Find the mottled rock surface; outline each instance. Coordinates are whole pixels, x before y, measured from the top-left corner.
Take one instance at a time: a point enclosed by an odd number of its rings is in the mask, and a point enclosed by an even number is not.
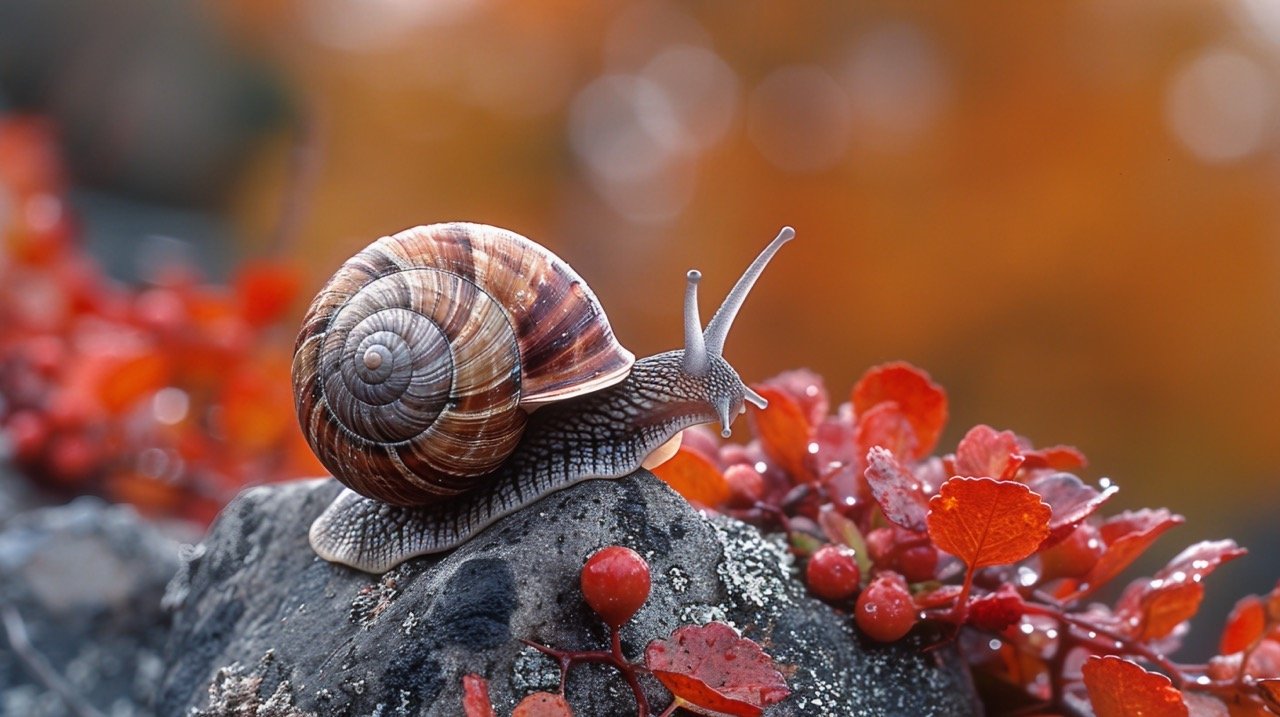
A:
[[[131,508],[108,505],[94,498],[81,498],[66,506],[33,510],[7,517],[0,528],[0,716],[49,717],[89,713],[93,709],[113,717],[149,716],[152,695],[161,673],[161,653],[167,637],[168,618],[159,601],[179,565],[179,544],[139,517]]]
[[[339,490],[334,481],[314,481],[249,490],[228,507],[170,587],[167,602],[176,610],[157,705],[159,715],[181,715],[194,708],[201,715],[460,715],[461,676],[473,672],[488,676],[498,714],[507,714],[525,693],[555,687],[558,673],[553,663],[518,641],[522,638],[563,648],[598,649],[606,645],[607,631],[582,600],[577,575],[587,556],[605,544],[632,546],[650,562],[654,587],[649,601],[623,630],[623,651],[637,658],[647,643],[686,623],[725,620],[762,644],[779,664],[791,666],[793,696],[770,710],[769,715],[976,715],[968,676],[946,649],[923,654],[909,641],[893,646],[862,645],[846,618],[806,595],[802,586],[787,575],[790,559],[777,545],[760,538],[753,528],[725,519],[706,520],[652,475],[642,474],[616,481],[589,481],[554,495],[502,521],[452,553],[413,560],[379,577],[319,561],[307,546],[307,527]],[[566,693],[579,716],[634,714],[634,703],[622,679],[608,668],[590,665],[574,668]],[[645,681],[652,702],[661,708],[670,698],[655,681]]]

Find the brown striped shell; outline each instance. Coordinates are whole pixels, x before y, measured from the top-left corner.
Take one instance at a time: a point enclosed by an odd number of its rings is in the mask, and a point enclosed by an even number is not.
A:
[[[581,277],[550,251],[515,233],[486,225],[453,223],[417,227],[377,240],[343,265],[317,295],[304,320],[292,362],[296,410],[311,447],[332,475],[357,492],[389,504],[422,505],[471,489],[477,477],[495,469],[518,444],[528,410],[537,405],[591,392],[623,380],[635,357],[617,342],[600,305]]]

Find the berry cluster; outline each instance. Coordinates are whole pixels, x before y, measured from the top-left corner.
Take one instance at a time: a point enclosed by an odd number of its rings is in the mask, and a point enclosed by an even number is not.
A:
[[[37,119],[0,117],[0,217],[8,218],[0,233],[0,454],[45,488],[76,493],[93,492],[155,512],[206,521],[244,485],[322,472],[296,429],[289,386],[289,331],[282,328],[299,282],[293,271],[281,265],[261,264],[244,266],[230,287],[200,282],[188,266],[161,267],[148,286],[130,288],[110,279],[76,243],[78,233],[64,198],[65,184],[51,128]]]
[[[561,670],[560,693],[536,692],[524,697],[515,707],[511,717],[573,717],[564,692],[568,671],[578,663],[604,663],[619,670],[635,697],[638,717],[651,717],[650,707],[638,677],[641,670],[655,676],[674,696],[659,717],[668,717],[681,707],[700,714],[758,717],[765,708],[782,700],[789,694],[784,679],[758,644],[737,634],[731,627],[722,623],[679,627],[669,638],[652,641],[645,649],[643,665],[631,662],[622,652],[620,630],[647,601],[651,586],[649,565],[637,552],[623,546],[608,546],[589,556],[579,576],[584,599],[610,629],[610,649],[595,651],[566,651],[524,641],[556,661]],[[464,679],[464,711],[467,717],[494,717],[485,679],[468,674]]]
[[[1016,434],[980,425],[970,429],[951,454],[933,455],[947,417],[947,394],[922,371],[902,362],[869,369],[833,414],[822,379],[807,371],[787,372],[755,388],[771,405],[750,414],[754,438],[747,444],[723,443],[707,430],[689,430],[679,453],[654,471],[695,504],[785,535],[811,593],[850,613],[860,631],[873,641],[896,642],[924,622],[932,627],[924,634],[958,646],[972,665],[989,714],[1049,712],[1068,715],[1201,714],[1262,715],[1280,709],[1280,591],[1242,601],[1224,631],[1220,655],[1204,665],[1179,664],[1170,659],[1203,597],[1203,579],[1221,564],[1245,553],[1232,540],[1206,541],[1187,548],[1153,576],[1132,581],[1112,606],[1096,602],[1095,595],[1182,518],[1163,509],[1130,511],[1104,518],[1096,512],[1117,490],[1107,481],[1092,487],[1075,474],[1086,465],[1084,455],[1069,446],[1038,448]]]

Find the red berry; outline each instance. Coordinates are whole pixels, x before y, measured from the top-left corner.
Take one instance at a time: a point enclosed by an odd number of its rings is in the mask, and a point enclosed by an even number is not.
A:
[[[873,639],[882,642],[896,641],[908,633],[917,621],[917,612],[904,579],[895,573],[882,572],[862,591],[856,603],[855,620],[859,629]]]
[[[900,552],[897,558],[897,568],[909,583],[922,582],[933,579],[939,556],[936,548],[931,545],[916,545]]]
[[[892,567],[891,563],[895,547],[895,531],[889,527],[881,527],[873,530],[866,536],[866,540],[869,556],[874,564],[880,568],[887,569]]]
[[[34,461],[40,454],[49,438],[49,431],[45,421],[40,415],[32,411],[19,411],[11,415],[3,427],[4,432],[7,433],[16,459],[20,461]]]
[[[1096,527],[1086,523],[1076,528],[1067,538],[1040,553],[1042,579],[1046,580],[1063,577],[1082,577],[1092,569],[1105,549]]]
[[[593,610],[611,627],[616,629],[629,620],[647,599],[651,587],[649,567],[643,558],[633,550],[620,546],[609,546],[598,551],[589,558],[581,571],[580,580],[584,597]]]
[[[50,478],[59,483],[67,485],[75,485],[90,477],[92,473],[101,467],[103,460],[103,455],[99,446],[82,434],[59,435],[53,439],[49,452]]]
[[[811,591],[820,598],[831,601],[842,601],[851,598],[859,590],[861,574],[852,549],[842,545],[826,544],[815,552],[806,566],[806,579]]]

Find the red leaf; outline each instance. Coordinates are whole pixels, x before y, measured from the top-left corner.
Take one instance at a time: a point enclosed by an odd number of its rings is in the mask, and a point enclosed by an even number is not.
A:
[[[882,447],[872,447],[867,454],[867,467],[864,474],[875,498],[888,520],[900,526],[916,532],[925,532],[928,507],[922,485],[910,472],[899,463],[890,451]]]
[[[937,547],[963,560],[971,571],[982,567],[1014,563],[1032,554],[1048,534],[1051,509],[1039,497],[1023,484],[984,477],[957,477],[945,481],[930,502],[927,518],[928,532]]]
[[[943,584],[934,589],[914,594],[913,599],[918,608],[925,609],[937,608],[954,603],[962,591],[961,585]]]
[[[1218,541],[1202,541],[1183,550],[1155,575],[1155,579],[1170,582],[1199,582],[1206,576],[1213,572],[1219,565],[1246,554],[1246,550],[1239,547],[1232,539]]]
[[[1100,534],[1106,546],[1105,551],[1084,579],[1084,586],[1076,594],[1082,594],[1108,582],[1121,572],[1149,547],[1164,531],[1183,522],[1183,518],[1164,509],[1153,510],[1144,509],[1139,511],[1126,511],[1109,519],[1100,526]]]
[[[1024,450],[1023,454],[1025,458],[1024,467],[1031,469],[1048,468],[1060,471],[1068,471],[1077,470],[1087,465],[1087,459],[1079,450],[1072,446],[1058,445],[1038,449]]]
[[[545,692],[536,692],[526,696],[519,702],[512,713],[512,717],[573,717],[573,713],[565,698],[561,695]]]
[[[1021,597],[1011,585],[1004,584],[997,591],[972,599],[969,604],[968,621],[977,628],[995,632],[1001,632],[1018,621],[1024,613],[1025,606]]]
[[[777,389],[787,394],[799,406],[809,425],[816,425],[827,417],[829,409],[829,398],[822,377],[810,369],[797,369],[783,372],[764,381],[764,385]]]
[[[902,411],[897,403],[889,401],[880,403],[858,416],[854,432],[854,443],[864,451],[876,446],[887,448],[890,452],[904,460],[911,460],[917,455],[919,443],[916,433],[909,419]]]
[[[1050,533],[1040,548],[1045,549],[1064,540],[1090,515],[1107,500],[1118,491],[1118,486],[1110,485],[1101,492],[1086,484],[1077,477],[1069,473],[1053,473],[1035,477],[1028,482],[1028,487],[1041,496],[1042,500],[1051,506],[1053,515],[1050,521]]]
[[[1151,579],[1137,581],[1127,588],[1117,604],[1116,616],[1131,622],[1137,618],[1135,636],[1142,641],[1160,639],[1170,634],[1178,625],[1194,616],[1203,597],[1203,579],[1219,565],[1245,553],[1232,540],[1206,541],[1189,547],[1172,560]]]
[[[1195,616],[1203,598],[1204,588],[1199,582],[1183,582],[1167,585],[1154,589],[1146,586],[1141,595],[1139,609],[1139,628],[1135,636],[1142,641],[1152,641],[1168,636],[1179,624]]]
[[[133,406],[144,397],[148,397],[161,388],[170,380],[171,369],[169,356],[159,351],[137,353],[127,357],[94,357],[87,360],[99,365],[103,372],[98,387],[98,397],[103,407],[114,414],[118,414]]]
[[[1001,479],[1012,479],[1025,460],[1016,435],[1010,431],[998,431],[982,423],[970,429],[958,444],[955,456],[954,473],[958,475],[971,476],[983,476]]]
[[[752,387],[770,403],[766,409],[751,408],[749,415],[755,435],[759,438],[766,455],[791,476],[795,483],[811,482],[811,475],[807,465],[808,449],[811,438],[811,426],[799,404],[789,395],[778,388],[761,384]]]
[[[894,362],[870,368],[862,377],[852,391],[852,402],[856,413],[861,415],[879,403],[890,401],[897,403],[911,424],[919,442],[915,452],[911,457],[920,458],[932,452],[947,418],[947,401],[945,391],[931,380],[927,373],[905,362]]]
[[[463,676],[463,708],[465,717],[495,717],[488,691],[488,684],[486,679],[478,675],[468,674]]]
[[[646,667],[686,706],[704,713],[717,713],[746,717],[757,717],[766,707],[784,699],[791,692],[771,660],[755,642],[741,637],[727,624],[713,622],[703,626],[690,625],[679,628],[668,639],[652,641],[645,650]]]
[[[1256,685],[1259,694],[1272,712],[1276,714],[1280,714],[1280,678],[1268,678],[1257,680]]]
[[[1227,622],[1220,640],[1219,653],[1225,655],[1243,651],[1251,646],[1264,634],[1267,618],[1263,602],[1258,596],[1250,595],[1238,601],[1227,618]]]
[[[1164,675],[1149,672],[1133,662],[1114,656],[1091,656],[1085,663],[1082,670],[1084,680],[1096,717],[1188,717],[1189,713],[1180,693]]]
[[[681,447],[672,458],[650,470],[687,500],[693,503],[709,507],[720,506],[729,496],[729,486],[725,478],[712,462],[696,451]]]
[[[285,264],[269,262],[250,262],[240,267],[234,280],[240,311],[246,322],[255,327],[263,327],[281,320],[298,294],[301,283],[301,275],[296,268]]]
[[[1233,716],[1226,704],[1216,697],[1207,694],[1194,692],[1185,692],[1182,696],[1191,717],[1243,717],[1241,716]]]

